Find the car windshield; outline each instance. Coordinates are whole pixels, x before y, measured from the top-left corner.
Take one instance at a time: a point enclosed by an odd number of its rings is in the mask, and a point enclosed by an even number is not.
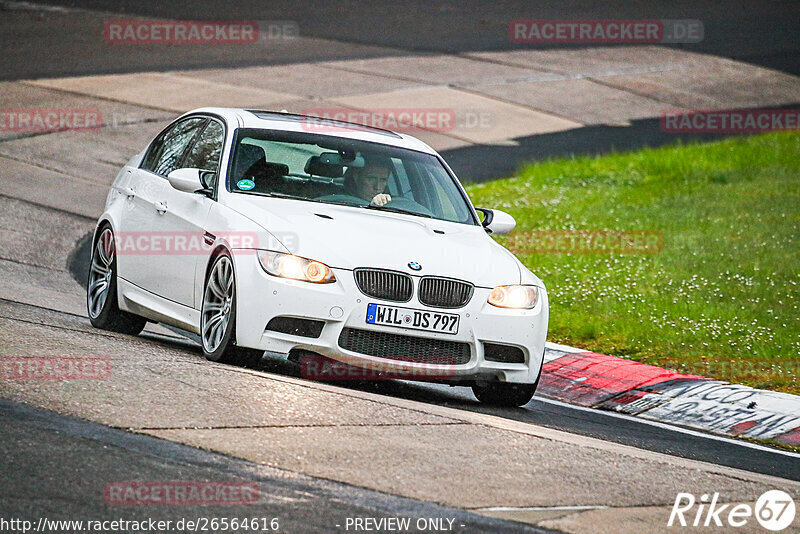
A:
[[[231,192],[356,206],[369,209],[382,210],[469,224],[478,224],[469,207],[465,196],[437,157],[433,155],[381,144],[310,133],[277,131],[257,129],[238,129],[227,186]]]

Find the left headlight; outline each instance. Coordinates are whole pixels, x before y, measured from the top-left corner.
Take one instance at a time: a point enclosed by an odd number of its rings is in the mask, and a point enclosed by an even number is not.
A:
[[[315,283],[331,283],[336,281],[335,277],[331,269],[326,265],[320,262],[289,254],[271,251],[259,250],[257,254],[260,265],[267,273],[275,276],[292,279]]]
[[[488,303],[498,307],[518,309],[530,309],[536,306],[538,298],[538,290],[536,286],[518,285],[495,286],[488,298]]]

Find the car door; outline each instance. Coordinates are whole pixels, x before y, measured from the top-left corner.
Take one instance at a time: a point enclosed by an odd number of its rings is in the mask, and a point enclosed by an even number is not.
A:
[[[117,231],[118,252],[117,257],[120,276],[141,288],[167,298],[172,298],[169,291],[165,291],[167,275],[159,267],[170,263],[164,256],[162,232],[166,229],[160,203],[166,196],[168,189],[172,189],[166,178],[167,174],[180,165],[193,140],[207,122],[208,118],[194,116],[175,122],[159,134],[151,144],[138,168],[130,169],[130,177],[126,191],[126,208],[120,219]]]
[[[165,240],[162,245],[171,247],[173,253],[154,256],[153,268],[159,271],[156,292],[178,303],[198,308],[200,303],[195,302],[195,269],[205,267],[211,252],[214,239],[223,229],[206,229],[205,225],[213,200],[201,193],[183,192],[169,186],[160,190],[156,205],[156,232],[172,238],[171,244]],[[217,174],[224,145],[225,131],[222,121],[210,118],[188,147],[179,167],[199,169]]]

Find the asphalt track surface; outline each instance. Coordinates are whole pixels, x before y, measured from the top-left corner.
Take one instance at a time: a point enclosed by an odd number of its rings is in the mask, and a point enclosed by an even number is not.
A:
[[[557,44],[537,45],[511,43],[508,36],[508,22],[517,19],[691,19],[703,22],[705,39],[697,43],[662,45],[729,58],[797,75],[800,71],[800,2],[788,0],[769,2],[717,2],[710,0],[680,4],[655,2],[581,2],[501,1],[428,2],[423,0],[402,0],[393,2],[327,1],[294,2],[287,0],[260,2],[253,0],[225,3],[202,0],[195,2],[68,0],[50,0],[29,3],[1,0],[0,13],[34,3],[38,7],[15,20],[15,26],[1,29],[4,54],[0,55],[0,81],[43,77],[283,64],[438,53],[458,54],[471,52],[528,49],[580,48],[588,45]],[[483,181],[510,175],[526,162],[559,156],[600,154],[684,142],[714,140],[726,135],[664,133],[657,119],[641,119],[624,126],[598,125],[555,133],[517,138],[512,146],[475,145],[441,152],[463,182]],[[199,46],[109,46],[95,38],[104,23],[92,17],[99,12],[114,15],[114,20],[135,17],[158,19],[288,21],[298,24],[300,40],[287,45],[278,41],[266,47],[245,47],[237,45]],[[49,25],[45,9],[67,9],[67,24]],[[797,102],[779,107],[800,107],[800,94]],[[319,83],[336,83],[333,78]]]
[[[597,410],[581,408],[538,396],[523,408],[498,408],[484,406],[476,401],[469,388],[407,381],[388,381],[384,382],[352,384],[344,386],[380,394],[430,403],[458,409],[490,414],[517,421],[524,422],[653,451],[800,481],[800,457],[764,447],[752,448],[749,444],[697,432],[689,433],[664,425],[654,426],[634,417],[623,417]],[[267,356],[258,369],[292,376],[300,376],[296,366],[282,358]]]
[[[741,0],[721,2],[710,0],[680,3],[649,0],[633,3],[624,1],[588,2],[573,0],[558,2],[509,0],[488,2],[479,0],[453,1],[401,0],[389,2],[349,0],[343,1],[316,0],[301,2],[282,0],[267,2],[248,0],[221,3],[210,0],[171,2],[155,0],[47,0],[38,4],[95,10],[163,19],[293,21],[298,24],[300,36],[323,39],[360,46],[346,51],[332,47],[311,46],[310,50],[292,55],[275,50],[270,63],[290,63],[308,59],[325,60],[337,57],[372,57],[412,52],[461,52],[533,48],[527,44],[511,43],[508,36],[508,22],[518,19],[694,19],[703,22],[705,38],[699,43],[673,45],[683,49],[722,56],[800,75],[799,3],[789,0],[751,2]],[[32,69],[42,72],[62,69],[64,65],[101,72],[152,70],[189,66],[193,59],[176,55],[174,49],[156,51],[128,62],[115,61],[113,56],[95,56],[84,64],[76,63],[74,52],[85,51],[88,44],[73,38],[71,47],[57,49],[34,42],[25,50],[29,60],[11,70]],[[254,58],[231,52],[229,56],[206,58],[206,67],[263,62],[264,58]],[[551,48],[556,46],[549,44],[540,47]]]
[[[329,532],[345,526],[347,518],[360,517],[380,518],[385,517],[438,518],[451,519],[458,530],[474,532],[545,532],[541,529],[490,518],[455,509],[260,466],[252,463],[146,436],[138,435],[0,399],[0,452],[4,467],[0,477],[0,516],[7,520],[21,517],[37,519],[111,521],[122,518],[129,521],[213,518],[276,518],[282,532]],[[120,508],[105,502],[102,489],[108,481],[147,480],[223,481],[254,483],[258,486],[258,503],[236,506],[191,505],[181,506],[138,506]]]

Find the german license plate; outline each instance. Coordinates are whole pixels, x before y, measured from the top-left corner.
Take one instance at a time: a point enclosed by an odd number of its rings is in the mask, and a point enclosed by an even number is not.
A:
[[[412,309],[373,303],[369,303],[367,308],[366,323],[371,324],[451,334],[456,334],[458,331],[460,315]]]

